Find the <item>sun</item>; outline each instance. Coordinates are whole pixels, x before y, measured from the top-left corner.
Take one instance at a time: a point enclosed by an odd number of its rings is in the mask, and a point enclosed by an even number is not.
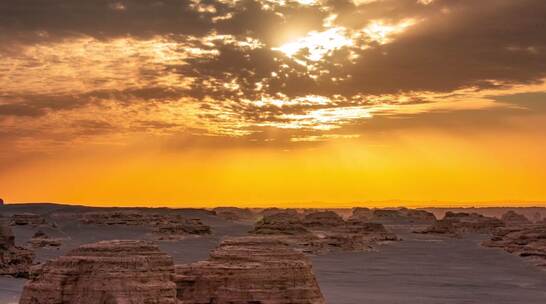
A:
[[[330,54],[334,51],[341,48],[353,45],[353,40],[347,36],[347,30],[342,27],[334,27],[322,32],[314,31],[310,32],[305,36],[290,42],[284,44],[279,47],[272,49],[281,52],[289,57],[293,57],[303,50],[307,50],[309,54],[304,57],[311,61],[318,61]]]

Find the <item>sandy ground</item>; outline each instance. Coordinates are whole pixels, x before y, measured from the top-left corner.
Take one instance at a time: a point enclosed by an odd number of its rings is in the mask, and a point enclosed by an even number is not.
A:
[[[313,257],[313,267],[322,291],[329,304],[359,304],[363,303],[382,304],[408,303],[417,304],[437,304],[462,303],[499,304],[507,303],[546,304],[546,273],[516,257],[499,250],[479,246],[480,237],[476,236],[460,239],[451,239],[414,235],[397,227],[404,241],[382,246],[379,251],[362,253],[342,253]],[[59,229],[40,229],[55,237],[66,237],[61,249],[41,249],[36,252],[39,262],[61,255],[65,252],[82,244],[109,239],[134,239],[149,238],[149,229],[142,227],[83,225],[74,220],[56,220]],[[251,224],[228,222],[202,211],[187,210],[178,212],[193,217],[198,217],[213,228],[214,235],[173,242],[160,242],[160,248],[172,255],[176,263],[189,263],[207,258],[210,250],[226,235],[243,235],[251,228]],[[0,304],[16,303],[26,280],[0,276]],[[24,245],[37,229],[24,226],[13,227],[18,245]],[[45,207],[37,210],[25,210],[37,213],[52,211]]]

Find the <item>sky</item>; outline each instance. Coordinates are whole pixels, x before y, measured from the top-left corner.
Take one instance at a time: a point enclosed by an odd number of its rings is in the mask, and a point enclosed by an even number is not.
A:
[[[348,207],[357,205],[466,206],[517,206],[546,204],[546,0],[85,0],[19,0],[0,2],[0,197],[9,202],[58,202],[97,205],[179,206],[215,206]]]

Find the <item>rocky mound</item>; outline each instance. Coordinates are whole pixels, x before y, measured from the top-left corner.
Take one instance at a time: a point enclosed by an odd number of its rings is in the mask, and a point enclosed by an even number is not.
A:
[[[360,207],[355,207],[357,208],[353,208],[351,218],[354,219],[359,220],[368,221],[372,218],[373,214],[373,210],[372,210],[368,208]]]
[[[510,210],[502,215],[501,220],[507,225],[527,225],[532,224],[530,220],[528,218],[521,214],[517,213],[514,211]]]
[[[213,209],[214,214],[219,217],[227,220],[234,221],[245,221],[252,220],[256,218],[256,216],[251,210],[247,208],[227,207],[219,207]]]
[[[34,272],[25,286],[19,304],[35,304],[39,303],[58,304],[68,303],[89,304],[119,304],[123,303],[140,304],[176,304],[176,287],[172,279],[174,268],[172,258],[160,251],[158,247],[149,242],[139,241],[106,241],[82,246],[70,252],[66,255],[46,263]]]
[[[343,218],[336,213],[332,211],[324,211],[322,212],[317,212],[309,213],[303,218],[302,222],[305,227],[309,229],[327,229],[341,226],[345,224]]]
[[[16,214],[12,215],[11,220],[11,225],[21,225],[21,226],[25,225],[36,226],[48,224],[45,218],[40,215],[35,214],[31,213],[22,213],[20,214]]]
[[[157,224],[157,227],[155,228],[155,232],[160,240],[175,240],[182,239],[189,235],[202,235],[211,234],[211,228],[208,226],[202,223],[200,219],[185,219],[181,218],[173,222],[170,222]]]
[[[402,208],[398,209],[377,209],[373,210],[366,208],[354,208],[351,218],[364,221],[394,225],[401,224],[431,224],[436,221],[435,214],[422,210]]]
[[[210,227],[206,225],[198,218],[189,219],[179,215],[173,214],[165,214],[129,211],[107,211],[103,212],[94,212],[86,213],[81,220],[83,224],[110,225],[149,226],[153,231],[153,235],[162,240],[174,240],[183,238],[192,235],[204,235],[212,232]]]
[[[259,212],[259,216],[260,215],[264,217],[274,215],[279,213],[286,214],[290,214],[296,216],[298,216],[298,211],[294,209],[290,209],[272,208],[266,208]]]
[[[273,237],[239,237],[225,240],[212,252],[208,260],[187,265],[177,265],[175,281],[177,286],[177,297],[181,304],[209,303],[224,304],[318,304],[325,303],[311,268],[311,264],[303,254],[293,250],[286,244]]]
[[[310,233],[304,225],[301,219],[297,213],[287,212],[280,212],[278,213],[274,213],[270,215],[266,215],[259,221],[255,225],[254,229],[250,233],[254,234],[263,235],[295,235],[308,234]]]
[[[461,213],[447,212],[443,219],[435,222],[430,226],[424,229],[414,231],[415,233],[428,234],[441,234],[449,236],[459,236],[468,233],[481,233],[486,234],[494,232],[497,229],[506,225],[499,219],[492,217],[488,217],[475,213],[467,213],[459,212]]]
[[[34,255],[30,250],[21,247],[15,246],[15,238],[11,229],[4,220],[0,218],[0,275],[8,275],[16,277],[28,277],[29,272]]]
[[[345,221],[337,214],[331,211],[317,212],[307,214],[302,220],[297,214],[289,213],[279,213],[267,216],[257,223],[251,234],[275,236],[299,250],[305,253],[312,254],[322,254],[337,250],[346,251],[360,251],[372,249],[377,245],[385,242],[399,240],[395,235],[387,231],[382,224],[374,223],[369,223],[359,220],[351,220]]]
[[[546,225],[526,225],[528,226],[511,227],[498,229],[493,235],[491,239],[482,243],[484,246],[491,247],[501,248],[509,252],[531,260],[539,266],[546,268]]]
[[[58,247],[62,246],[61,239],[57,238],[52,238],[50,237],[42,231],[40,230],[35,233],[29,242],[32,247],[35,248],[43,248]]]

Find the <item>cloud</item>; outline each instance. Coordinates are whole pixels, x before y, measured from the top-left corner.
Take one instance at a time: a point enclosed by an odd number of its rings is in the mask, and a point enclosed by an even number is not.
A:
[[[421,121],[432,126],[441,122],[440,117],[467,117],[474,113],[485,122],[496,124],[496,118],[528,112],[537,113],[544,109],[530,96],[498,97],[518,86],[529,87],[543,84],[546,74],[545,2],[541,0],[424,1],[408,0],[358,1],[340,0],[298,1],[248,0],[237,1],[195,0],[51,1],[21,0],[0,3],[0,113],[0,125],[14,134],[30,129],[43,130],[33,137],[57,138],[61,133],[73,139],[85,136],[129,136],[135,133],[177,137],[182,133],[205,138],[204,142],[239,140],[264,141],[280,135],[285,143],[295,142],[299,138],[321,141],[357,135],[373,124],[389,128],[391,122],[403,126],[412,120],[391,120],[395,118],[431,117]]]

